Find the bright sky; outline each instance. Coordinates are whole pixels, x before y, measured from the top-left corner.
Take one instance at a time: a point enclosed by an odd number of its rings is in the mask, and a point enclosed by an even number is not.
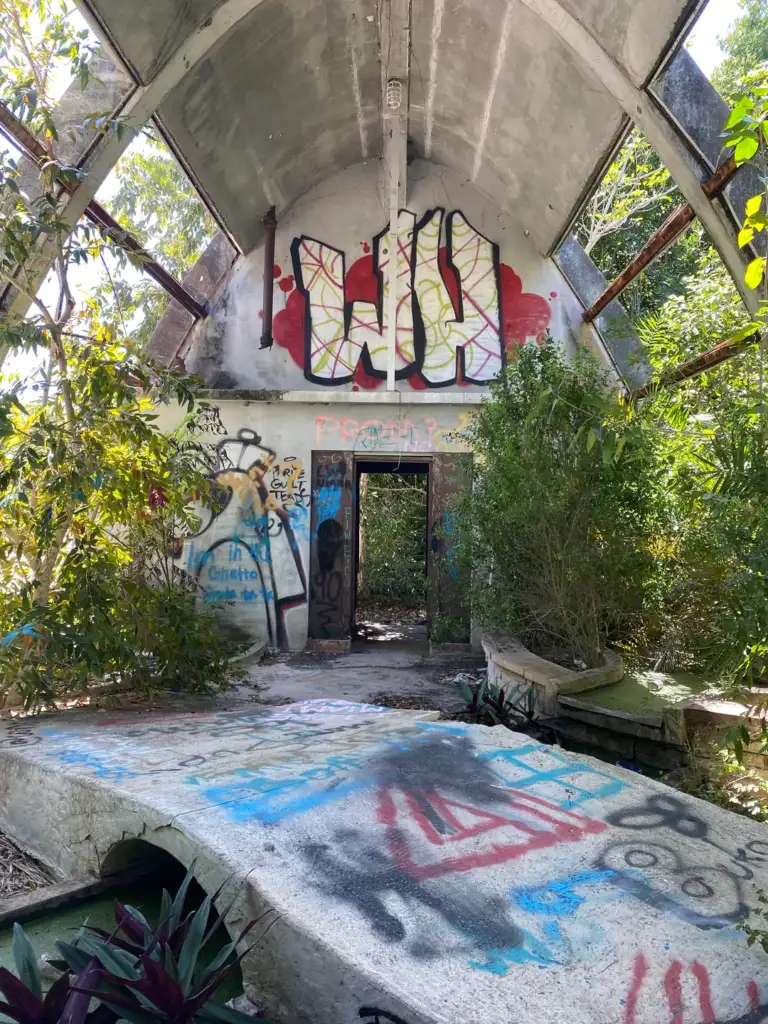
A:
[[[695,25],[687,43],[689,51],[703,72],[708,76],[722,60],[724,56],[717,43],[718,37],[723,37],[729,28],[741,15],[741,6],[739,0],[709,0],[701,15]]]

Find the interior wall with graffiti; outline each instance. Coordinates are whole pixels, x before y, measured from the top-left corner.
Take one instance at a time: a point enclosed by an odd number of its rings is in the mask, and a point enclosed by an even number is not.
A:
[[[335,388],[372,391],[386,387],[389,332],[390,237],[388,220],[379,196],[374,162],[347,169],[306,195],[278,220],[274,264],[268,268],[274,287],[273,348],[259,349],[263,323],[264,254],[260,247],[242,259],[202,330],[203,338],[186,362],[209,383],[221,388]],[[525,342],[537,343],[548,333],[568,349],[581,334],[581,308],[553,261],[533,251],[512,210],[500,212],[471,185],[446,170],[426,166],[410,169],[407,204],[398,217],[399,250],[395,257],[398,292],[396,320],[395,375],[399,390],[486,388]]]
[[[340,404],[329,410],[327,406],[298,403],[251,403],[235,401],[208,405],[198,417],[199,436],[209,452],[210,478],[216,489],[216,510],[198,504],[199,528],[179,541],[175,564],[198,585],[201,601],[216,611],[227,634],[234,642],[263,643],[270,648],[301,651],[307,642],[310,585],[312,508],[322,511],[330,493],[321,478],[312,484],[312,462],[326,450],[342,448],[353,457],[390,454],[428,454],[467,450],[460,436],[470,421],[470,413],[459,406],[438,409],[439,415],[406,404],[396,409]],[[313,586],[318,586],[316,565]]]
[[[179,558],[179,566],[199,584],[202,601],[222,610],[222,625],[234,641],[262,641],[269,646],[286,649],[303,644],[302,620],[295,618],[292,636],[288,612],[306,604],[307,588],[301,545],[308,535],[310,498],[304,462],[292,454],[279,459],[254,429],[240,428],[234,436],[225,436],[212,447],[211,478],[217,490],[217,511],[199,506],[200,530],[185,539]],[[205,427],[223,435],[227,433],[216,410]]]
[[[500,261],[499,246],[476,230],[460,211],[428,210],[418,221],[414,212],[402,211],[398,225],[399,249],[396,262],[398,285],[395,364],[396,378],[407,380],[414,389],[458,384],[488,385],[498,374],[507,356],[514,358],[514,347],[543,337],[551,318],[549,301],[538,295],[523,292],[521,280],[511,267]],[[386,380],[388,353],[388,319],[390,269],[388,225],[347,269],[347,254],[326,241],[300,236],[291,245],[292,271],[286,307],[275,316],[274,336],[313,383],[328,385],[355,383],[373,389]]]

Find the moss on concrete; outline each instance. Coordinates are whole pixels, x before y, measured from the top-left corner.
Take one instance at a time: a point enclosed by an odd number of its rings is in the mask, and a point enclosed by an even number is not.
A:
[[[683,672],[669,674],[657,672],[628,672],[621,681],[591,692],[584,699],[597,706],[639,715],[657,714],[704,690],[707,685],[704,680],[692,674]]]

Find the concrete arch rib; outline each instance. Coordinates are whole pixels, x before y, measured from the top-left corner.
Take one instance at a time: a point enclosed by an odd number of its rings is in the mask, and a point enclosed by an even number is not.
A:
[[[585,27],[556,0],[519,0],[542,20],[591,70],[601,83],[615,98],[622,108],[643,133],[669,171],[688,202],[705,228],[734,280],[750,313],[756,313],[758,304],[755,294],[746,289],[743,282],[744,265],[733,237],[725,223],[721,221],[714,206],[703,194],[700,182],[684,158],[677,135],[672,127],[657,110],[646,93],[638,89]]]
[[[204,23],[188,36],[149,84],[136,90],[122,114],[133,129],[121,135],[111,134],[101,145],[85,179],[72,195],[66,205],[62,219],[70,228],[75,225],[121,156],[131,143],[139,127],[153,115],[163,101],[227,34],[260,5],[265,0],[225,0]]]

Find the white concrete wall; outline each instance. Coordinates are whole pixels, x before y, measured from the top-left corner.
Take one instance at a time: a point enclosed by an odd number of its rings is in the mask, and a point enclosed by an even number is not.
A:
[[[468,425],[474,404],[468,395],[340,395],[331,403],[320,393],[290,393],[275,401],[217,400],[205,417],[201,440],[216,446],[218,467],[213,479],[231,495],[219,515],[203,511],[199,534],[185,539],[178,565],[198,579],[211,606],[225,602],[220,619],[233,638],[293,650],[303,649],[307,641],[312,451],[341,449],[365,456],[394,453],[407,455],[467,450],[466,443],[452,433]],[[173,425],[170,411],[165,411],[168,426]]]
[[[263,248],[259,247],[238,263],[227,288],[202,326],[187,359],[187,365],[214,387],[250,389],[322,388],[336,390],[384,389],[385,381],[374,373],[386,369],[385,288],[374,276],[375,238],[388,228],[379,192],[381,170],[378,160],[352,166],[322,183],[299,200],[278,224],[275,256],[274,349],[259,351],[262,330]],[[409,170],[408,211],[401,214],[403,232],[410,240],[399,260],[401,305],[398,314],[399,388],[407,393],[429,387],[481,390],[523,341],[541,338],[546,330],[570,352],[579,339],[600,351],[593,329],[581,326],[581,307],[553,261],[539,255],[513,217],[493,205],[470,183],[443,167],[417,160]],[[455,346],[464,347],[465,379],[462,385],[455,383]],[[445,249],[457,273],[438,263],[439,249]],[[379,266],[388,261],[386,236],[380,243]],[[373,370],[360,358],[365,343]]]

